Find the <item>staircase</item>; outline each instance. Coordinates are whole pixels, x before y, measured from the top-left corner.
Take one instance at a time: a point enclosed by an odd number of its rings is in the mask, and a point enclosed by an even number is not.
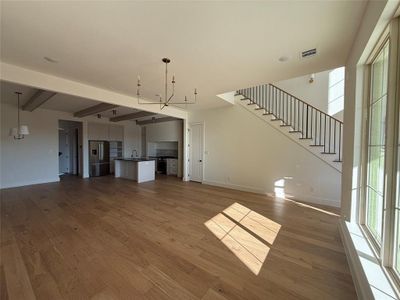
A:
[[[342,154],[342,146],[343,122],[327,114],[270,83],[259,86],[243,89],[236,91],[236,96],[239,96],[241,101],[247,101],[246,105],[250,107],[254,106],[254,110],[261,112],[263,117],[270,116],[270,122],[279,122],[280,127],[287,127],[289,134],[293,135],[293,138],[299,139],[302,143],[313,148],[312,152],[335,167],[336,169],[341,170]]]

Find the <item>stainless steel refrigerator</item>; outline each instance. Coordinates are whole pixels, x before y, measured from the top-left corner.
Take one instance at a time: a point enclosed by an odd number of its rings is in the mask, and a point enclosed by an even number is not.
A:
[[[110,158],[109,141],[89,141],[89,167],[90,177],[97,176],[102,176],[110,174]]]

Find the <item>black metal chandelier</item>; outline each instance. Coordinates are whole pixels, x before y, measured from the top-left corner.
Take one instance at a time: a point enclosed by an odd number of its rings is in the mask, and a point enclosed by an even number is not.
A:
[[[147,101],[141,98],[140,90],[141,84],[141,79],[138,75],[137,82],[137,92],[138,104],[155,104],[160,105],[161,111],[165,107],[171,104],[174,105],[179,105],[196,104],[197,98],[197,88],[194,89],[194,99],[189,101],[186,95],[184,99],[185,100],[177,101],[174,100],[175,86],[176,81],[175,80],[175,75],[173,75],[171,83],[172,83],[172,92],[170,96],[168,93],[168,64],[172,61],[168,58],[162,58],[162,61],[165,65],[165,76],[164,97],[160,94],[155,95],[160,99],[157,101]]]

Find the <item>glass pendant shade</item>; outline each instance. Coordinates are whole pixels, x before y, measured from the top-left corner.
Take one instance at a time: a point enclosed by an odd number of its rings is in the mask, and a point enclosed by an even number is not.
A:
[[[27,125],[21,125],[19,129],[19,132],[17,132],[21,135],[29,135],[29,129]]]

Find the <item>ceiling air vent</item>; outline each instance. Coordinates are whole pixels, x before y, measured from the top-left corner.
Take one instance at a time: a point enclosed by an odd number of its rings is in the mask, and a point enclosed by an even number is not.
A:
[[[312,48],[314,49],[310,49],[302,52],[301,54],[301,58],[306,58],[314,56],[318,53],[317,52],[316,48]]]

